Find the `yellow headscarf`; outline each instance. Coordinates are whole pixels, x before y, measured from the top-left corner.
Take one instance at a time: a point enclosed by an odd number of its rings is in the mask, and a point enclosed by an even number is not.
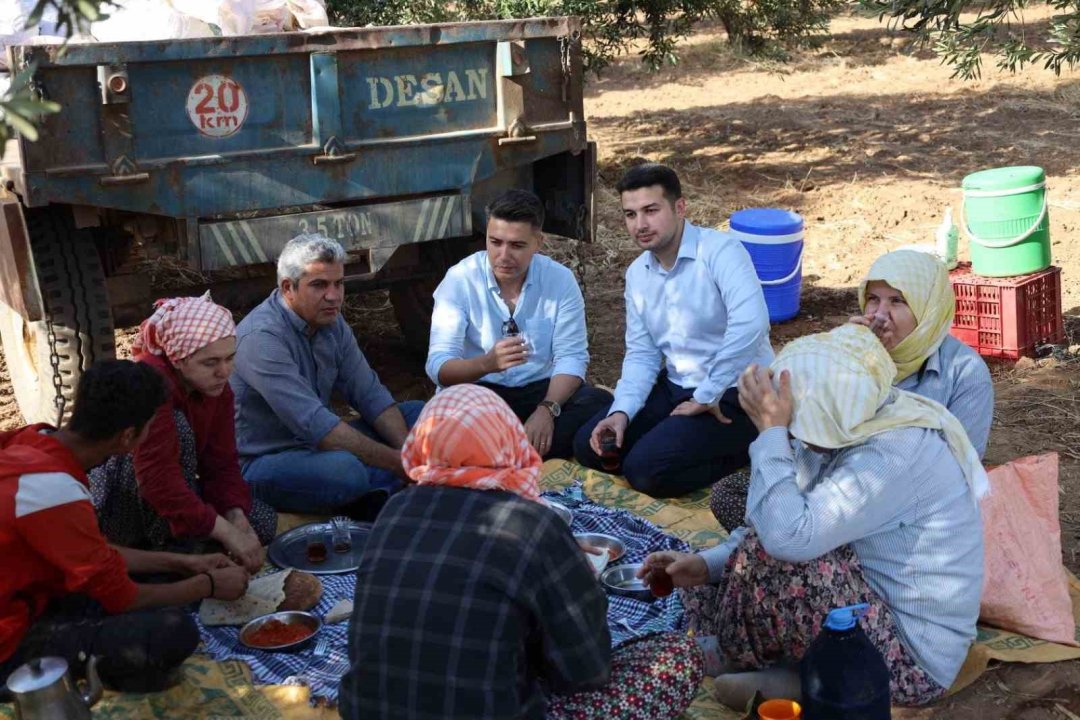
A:
[[[794,398],[794,415],[788,431],[805,444],[831,449],[850,447],[887,430],[911,426],[940,430],[961,467],[976,499],[982,497],[989,488],[987,477],[977,454],[960,422],[942,405],[930,399],[893,387],[896,369],[889,355],[872,331],[863,326],[848,324],[828,332],[797,338],[784,347],[771,364],[776,382],[782,370],[789,370]]]
[[[879,257],[872,265],[859,286],[858,296],[860,309],[865,312],[867,283],[874,281],[883,281],[903,294],[916,319],[917,325],[911,333],[893,348],[890,354],[897,368],[897,382],[918,371],[929,356],[935,353],[948,334],[955,312],[955,298],[946,267],[939,259],[928,253],[912,250],[898,250]]]

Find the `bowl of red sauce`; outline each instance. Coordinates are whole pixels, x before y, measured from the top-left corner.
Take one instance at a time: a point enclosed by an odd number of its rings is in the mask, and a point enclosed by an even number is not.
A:
[[[240,630],[239,639],[242,644],[253,649],[272,652],[294,652],[306,647],[322,628],[322,620],[311,612],[297,611],[283,611],[261,616],[250,621]]]

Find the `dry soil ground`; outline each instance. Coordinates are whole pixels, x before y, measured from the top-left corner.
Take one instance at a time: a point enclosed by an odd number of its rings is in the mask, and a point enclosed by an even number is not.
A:
[[[592,381],[614,384],[622,357],[622,272],[636,253],[623,231],[612,186],[623,168],[641,157],[674,165],[685,181],[691,217],[699,223],[722,226],[732,211],[749,206],[785,206],[805,215],[808,231],[801,316],[773,329],[774,344],[840,323],[856,309],[853,285],[876,255],[902,244],[929,241],[946,204],[958,209],[960,179],[973,170],[1003,165],[1036,164],[1045,168],[1049,179],[1054,260],[1064,269],[1064,305],[1070,337],[1059,356],[1032,365],[993,364],[998,400],[987,460],[995,462],[1052,449],[1061,453],[1061,517],[1064,564],[1080,571],[1080,361],[1067,345],[1080,342],[1080,244],[1073,244],[1080,221],[1080,129],[1080,74],[1057,77],[1038,69],[1011,76],[988,68],[980,82],[954,81],[932,56],[909,48],[906,39],[881,27],[875,20],[853,16],[835,20],[831,39],[818,49],[800,53],[786,66],[763,64],[736,58],[727,49],[722,35],[705,28],[686,43],[678,66],[649,74],[633,58],[618,63],[589,85],[586,104],[592,136],[600,146],[599,241],[588,247],[560,243],[549,250],[562,259],[580,259],[592,338]],[[1080,662],[1053,665],[1007,666],[991,670],[974,686],[908,718],[1080,718]],[[385,294],[351,298],[347,311],[372,361],[399,397],[425,397],[431,392],[420,359],[408,359]],[[0,378],[0,427],[11,427],[19,421],[6,375]],[[1023,21],[1033,33],[1046,27],[1046,14],[1035,12]],[[130,329],[118,332],[121,348],[130,343]]]

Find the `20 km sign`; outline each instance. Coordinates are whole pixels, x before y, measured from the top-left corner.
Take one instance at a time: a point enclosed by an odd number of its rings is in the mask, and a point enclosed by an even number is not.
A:
[[[188,94],[186,109],[189,118],[201,134],[215,138],[223,138],[233,135],[242,127],[248,112],[248,100],[245,92],[240,84],[231,78],[220,75],[208,75],[200,78],[195,82]]]

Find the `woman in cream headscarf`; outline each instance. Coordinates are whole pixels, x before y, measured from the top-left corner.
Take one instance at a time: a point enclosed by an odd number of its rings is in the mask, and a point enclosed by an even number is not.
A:
[[[988,367],[976,352],[949,334],[955,311],[955,298],[945,265],[933,255],[913,250],[898,250],[878,257],[860,283],[858,294],[861,315],[851,318],[851,322],[872,328],[897,366],[895,386],[934,400],[947,408],[960,422],[980,457],[984,454],[993,415],[994,395]],[[744,475],[734,475],[714,484],[710,505],[720,524],[730,531],[743,524],[748,480]]]
[[[746,527],[736,531],[726,544],[697,555],[658,553],[647,558],[643,573],[665,572],[682,588],[690,622],[701,635],[716,635],[718,652],[712,659],[713,672],[723,673],[714,686],[722,699],[738,703],[754,691],[798,693],[798,679],[783,665],[800,659],[829,610],[866,601],[871,607],[862,625],[890,669],[892,698],[895,704],[922,704],[941,696],[954,680],[974,637],[982,583],[982,533],[977,501],[988,485],[977,455],[960,423],[937,402],[893,387],[896,368],[885,348],[867,328],[850,324],[826,333],[800,338],[786,346],[768,370],[752,366],[739,378],[740,402],[761,433],[750,449],[752,468]]]
[[[701,655],[692,641],[678,634],[656,635],[610,650],[606,597],[564,521],[539,501],[540,456],[529,442],[520,420],[493,391],[474,385],[456,385],[441,392],[427,404],[402,448],[403,467],[415,484],[391,498],[375,522],[361,557],[349,643],[351,670],[343,677],[339,702],[343,718],[374,720],[418,716],[466,720],[515,717],[592,718],[628,717],[675,718],[691,703],[703,674]]]

